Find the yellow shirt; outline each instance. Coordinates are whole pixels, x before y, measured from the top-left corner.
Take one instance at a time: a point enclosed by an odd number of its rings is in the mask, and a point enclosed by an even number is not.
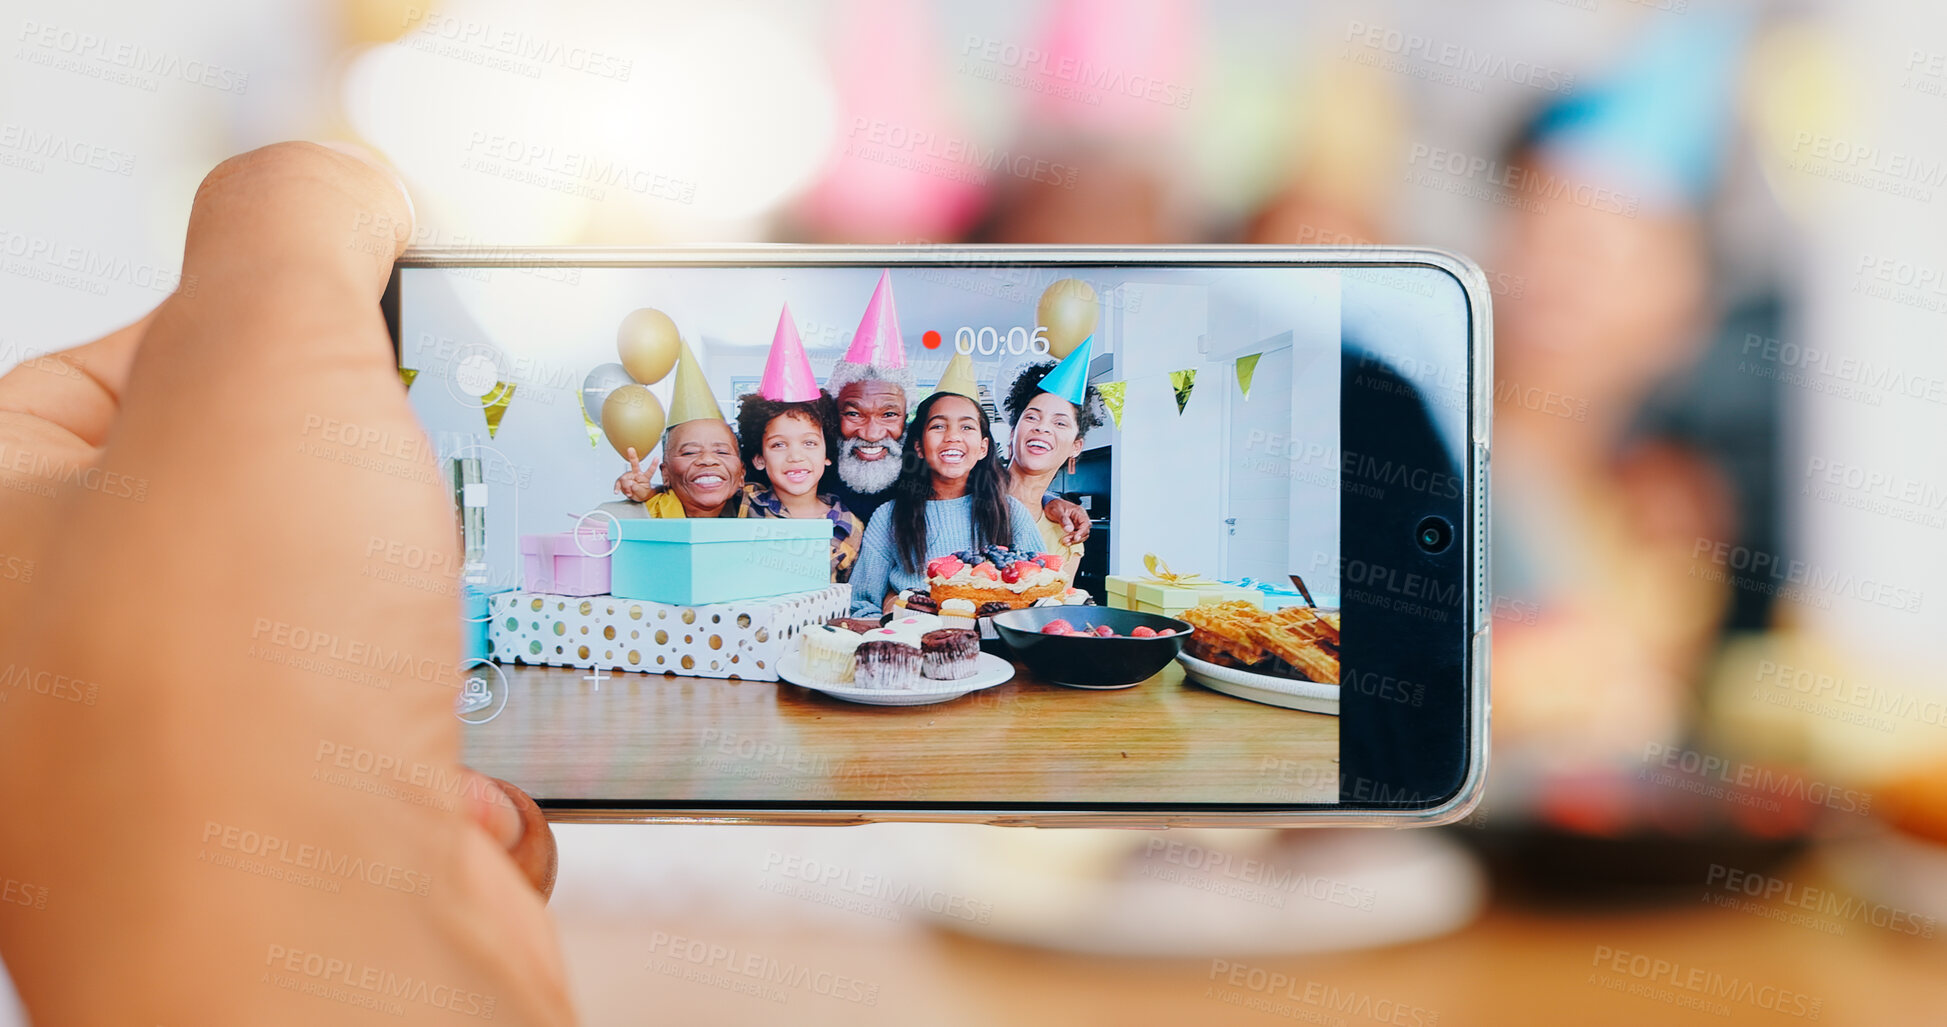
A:
[[[661,490],[643,504],[647,518],[683,518],[687,516],[678,498],[672,491]]]
[[[1043,510],[1036,510],[1034,523],[1043,541],[1043,551],[1063,556],[1062,572],[1071,585],[1085,548],[1085,543],[1069,544],[1063,541],[1065,531],[1061,523],[1050,519]]]
[[[657,490],[650,499],[642,504],[647,518],[686,518],[687,515],[678,497],[673,490],[664,487]],[[744,497],[740,494],[731,499],[719,517],[738,517],[743,515]]]

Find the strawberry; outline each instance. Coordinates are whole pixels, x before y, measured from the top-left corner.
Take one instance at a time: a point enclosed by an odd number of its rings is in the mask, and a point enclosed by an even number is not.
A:
[[[1073,626],[1064,619],[1056,619],[1049,622],[1041,629],[1041,633],[1054,634],[1074,634]]]
[[[1094,634],[1100,637],[1117,637],[1114,631],[1108,624],[1101,624],[1094,627]]]
[[[1063,565],[1063,559],[1059,554],[1044,553],[1039,555],[1034,559],[1048,570],[1059,571]]]
[[[1159,632],[1147,625],[1139,625],[1130,632],[1131,637],[1140,637],[1144,638],[1157,637]]]
[[[984,561],[971,569],[972,574],[996,581],[1000,580],[1000,572],[993,563]]]
[[[936,559],[928,564],[929,576],[945,579],[954,577],[966,565],[953,555],[947,555]]]

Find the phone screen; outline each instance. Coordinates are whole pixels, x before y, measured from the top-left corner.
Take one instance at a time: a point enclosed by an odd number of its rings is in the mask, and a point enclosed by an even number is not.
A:
[[[955,806],[1049,808],[1214,804],[1329,805],[1341,801],[1341,750],[1343,665],[1363,626],[1341,589],[1373,593],[1372,569],[1342,553],[1344,498],[1372,474],[1342,437],[1344,274],[1301,266],[948,265],[401,267],[392,298],[401,373],[458,514],[466,662],[458,703],[467,762],[557,807],[624,808]],[[1391,707],[1420,707],[1426,683],[1387,679]],[[1447,601],[1400,593],[1391,603]]]

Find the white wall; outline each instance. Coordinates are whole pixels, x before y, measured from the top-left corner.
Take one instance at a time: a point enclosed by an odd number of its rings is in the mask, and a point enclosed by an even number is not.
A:
[[[1287,560],[1309,565],[1312,553],[1325,553],[1335,566],[1339,546],[1338,471],[1338,275],[1327,270],[1215,269],[1181,277],[1196,283],[1132,282],[1122,286],[1127,302],[1111,312],[1119,331],[1115,376],[1128,382],[1125,411],[1116,452],[1112,502],[1115,511],[1111,571],[1141,574],[1144,554],[1155,553],[1176,570],[1230,578],[1246,573],[1276,581],[1282,573],[1256,562],[1225,566],[1226,518],[1234,495],[1229,476],[1243,446],[1260,455],[1254,471],[1274,479],[1275,503],[1284,505]],[[1254,397],[1287,395],[1291,412],[1279,440],[1236,437],[1232,420],[1243,400],[1235,379],[1235,357],[1260,350],[1287,335],[1292,359],[1278,358],[1255,379]],[[1179,415],[1168,372],[1190,368],[1199,372],[1189,403]],[[1327,451],[1308,465],[1296,461],[1305,443],[1316,443]],[[1235,511],[1241,522],[1253,513],[1247,505]],[[1262,535],[1241,524],[1240,535]]]

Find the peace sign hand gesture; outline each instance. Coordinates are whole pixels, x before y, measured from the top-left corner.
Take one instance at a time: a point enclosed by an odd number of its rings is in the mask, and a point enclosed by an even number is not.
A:
[[[659,468],[659,462],[651,456],[645,470],[635,448],[629,446],[626,453],[630,469],[617,478],[614,488],[633,502],[647,502],[655,492],[654,480]]]

